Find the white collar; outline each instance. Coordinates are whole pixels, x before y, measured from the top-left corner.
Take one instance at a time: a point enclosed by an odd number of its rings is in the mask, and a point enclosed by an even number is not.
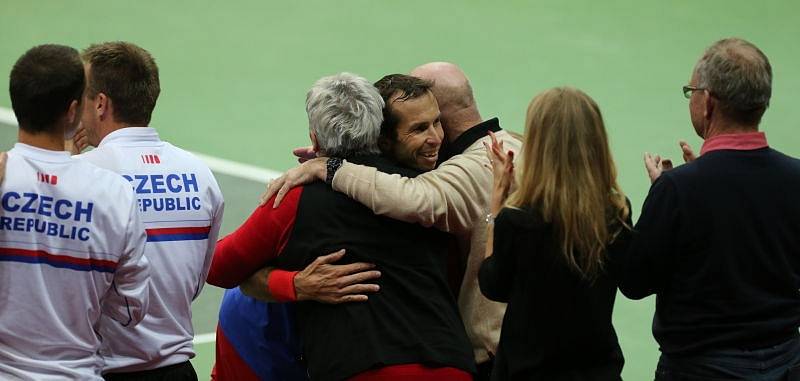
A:
[[[40,161],[55,163],[69,162],[71,159],[70,154],[66,151],[57,151],[45,149],[17,142],[9,152]]]
[[[160,138],[156,130],[150,127],[124,127],[110,133],[105,137],[102,140],[98,145],[98,147],[102,147],[104,145],[122,142],[127,143],[157,143],[161,142]]]

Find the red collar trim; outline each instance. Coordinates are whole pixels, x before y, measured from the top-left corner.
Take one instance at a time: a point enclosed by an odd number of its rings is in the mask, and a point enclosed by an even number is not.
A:
[[[719,135],[706,140],[702,146],[700,154],[702,155],[708,152],[719,150],[753,150],[768,147],[766,137],[764,132],[749,132],[747,133],[736,133]]]

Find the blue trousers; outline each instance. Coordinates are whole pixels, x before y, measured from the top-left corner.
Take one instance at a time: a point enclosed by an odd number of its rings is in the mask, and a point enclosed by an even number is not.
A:
[[[800,381],[800,338],[796,337],[781,344],[766,348],[753,350],[737,349],[725,349],[693,356],[674,356],[665,354],[661,355],[656,372],[655,381],[717,381],[740,380],[767,381]]]

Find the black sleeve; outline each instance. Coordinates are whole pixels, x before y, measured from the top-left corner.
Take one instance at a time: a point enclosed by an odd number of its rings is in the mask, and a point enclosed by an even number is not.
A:
[[[624,221],[624,224],[618,222],[614,222],[613,229],[620,229],[617,235],[607,248],[607,268],[615,280],[619,280],[624,272],[624,267],[621,262],[625,259],[625,254],[629,248],[632,237],[632,228],[633,230],[632,216],[633,212],[630,200],[626,197],[626,203],[628,210],[628,214]]]
[[[503,209],[495,219],[493,253],[489,258],[485,259],[480,268],[479,273],[479,286],[484,296],[491,300],[502,302],[508,302],[510,295],[513,282],[516,257],[513,246],[515,230],[513,225],[509,220],[507,209]]]
[[[666,283],[672,273],[678,229],[678,218],[680,213],[678,191],[673,181],[667,175],[662,175],[651,187],[647,197],[643,205],[641,214],[633,232],[630,244],[626,249],[613,254],[619,256],[617,259],[620,266],[619,283],[619,288],[626,297],[633,299],[640,299],[658,292]]]

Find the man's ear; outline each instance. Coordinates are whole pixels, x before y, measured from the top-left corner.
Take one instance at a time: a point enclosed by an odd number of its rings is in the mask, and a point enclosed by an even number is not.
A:
[[[314,131],[310,131],[309,136],[312,143],[312,147],[314,152],[320,152],[319,146],[318,142],[317,137]]]
[[[99,120],[104,120],[111,117],[112,113],[112,103],[110,98],[106,94],[102,93],[98,93],[93,101],[94,105],[93,109],[97,116]]]
[[[72,100],[69,107],[66,115],[67,119],[68,126],[76,126],[80,117],[80,103],[76,100]]]
[[[710,120],[716,107],[716,99],[713,98],[710,93],[706,92],[705,91],[704,106],[704,117],[706,120]]]

